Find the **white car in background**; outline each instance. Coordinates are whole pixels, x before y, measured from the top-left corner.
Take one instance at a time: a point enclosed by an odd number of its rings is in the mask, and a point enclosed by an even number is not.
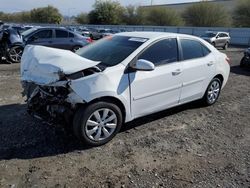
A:
[[[21,70],[22,82],[28,105],[28,111],[35,117],[49,121],[65,121],[72,126],[76,136],[87,144],[94,146],[102,145],[111,140],[120,129],[123,124],[137,118],[192,101],[201,99],[207,105],[212,105],[217,101],[221,90],[225,85],[229,76],[230,68],[227,56],[220,52],[207,42],[197,37],[186,35],[171,33],[145,32],[131,32],[118,34],[103,39],[81,49],[75,55],[73,52],[39,46],[27,46],[22,57]]]

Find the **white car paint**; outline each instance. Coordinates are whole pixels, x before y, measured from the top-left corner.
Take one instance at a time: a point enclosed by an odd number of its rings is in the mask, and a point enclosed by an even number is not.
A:
[[[229,76],[230,67],[226,61],[226,55],[221,53],[211,45],[205,41],[197,37],[186,35],[171,33],[145,32],[131,32],[127,33],[120,33],[115,35],[122,36],[126,36],[134,38],[140,37],[149,39],[144,43],[118,65],[106,69],[102,72],[97,73],[78,79],[69,81],[69,85],[72,90],[70,96],[76,96],[77,100],[71,100],[80,102],[79,98],[81,98],[83,103],[88,103],[96,99],[103,97],[113,97],[120,101],[124,106],[126,116],[125,123],[139,117],[156,112],[191,101],[202,98],[210,82],[216,75],[220,74],[224,77],[223,86],[224,87]],[[129,73],[125,73],[131,62],[140,52],[153,43],[166,38],[186,38],[199,41],[208,47],[211,52],[207,57],[192,60],[175,62],[161,66],[156,66],[154,71],[138,71]],[[54,82],[57,82],[58,77],[56,72],[61,71],[65,73],[71,73],[97,65],[99,63],[77,57],[73,54],[54,49],[50,54],[53,59],[46,57],[47,50],[44,46],[44,54],[40,56],[36,47],[32,47],[35,48],[24,54],[22,61],[22,80],[39,84],[45,84],[49,85]],[[76,65],[72,62],[77,61]],[[34,67],[30,65],[34,63]]]

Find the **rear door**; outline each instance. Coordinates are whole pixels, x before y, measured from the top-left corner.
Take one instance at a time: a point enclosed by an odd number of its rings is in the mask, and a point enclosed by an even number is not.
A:
[[[215,74],[215,57],[207,47],[202,43],[199,40],[183,38],[180,38],[181,52],[182,56],[182,60],[181,62],[183,66],[182,76],[183,80],[182,90],[181,92],[180,103],[184,103],[198,99],[202,97],[209,83],[212,79]]]
[[[151,71],[137,71],[129,73],[130,84],[131,94],[131,105],[133,117],[138,117],[165,109],[171,106],[174,106],[178,104],[179,100],[182,83],[182,76],[181,72],[182,68],[181,64],[178,62],[179,58],[178,47],[176,38],[170,38],[161,40],[153,44],[140,54],[137,59],[142,59],[147,60],[155,64],[155,70]]]
[[[55,47],[58,48],[62,49],[71,50],[72,48],[72,42],[70,40],[69,36],[69,32],[65,30],[61,29],[55,29],[55,39],[53,41]]]

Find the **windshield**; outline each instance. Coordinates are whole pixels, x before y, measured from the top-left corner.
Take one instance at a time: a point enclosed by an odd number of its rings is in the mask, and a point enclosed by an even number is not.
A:
[[[214,33],[207,33],[203,35],[201,36],[203,37],[215,37],[217,35]]]
[[[107,66],[112,66],[116,65],[120,63],[132,53],[140,46],[149,39],[133,37],[121,36],[113,36],[111,37],[107,37],[98,41],[79,50],[76,53],[81,56],[88,59],[95,61],[100,61],[102,65]]]
[[[36,28],[32,28],[30,29],[29,29],[23,32],[22,35],[24,38],[25,38],[32,33],[38,29]]]

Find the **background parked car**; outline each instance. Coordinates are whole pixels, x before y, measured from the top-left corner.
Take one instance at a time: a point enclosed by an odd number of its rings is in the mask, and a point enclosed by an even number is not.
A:
[[[95,29],[91,28],[89,29],[93,40],[98,40],[106,36],[113,35],[112,30],[110,29]]]
[[[216,32],[208,31],[203,35],[200,37],[202,38],[216,47],[222,47],[226,50],[227,49],[230,42],[230,38],[231,40],[229,33],[223,32]]]
[[[246,49],[244,52],[244,56],[241,60],[240,65],[242,67],[250,67],[250,48]]]
[[[12,63],[18,63],[20,62],[24,47],[22,37],[19,32],[18,32],[14,29],[10,27],[6,29],[2,29],[4,28],[1,26],[0,27],[0,62],[2,61]],[[1,25],[1,22],[0,24]]]
[[[78,49],[87,45],[92,42],[91,38],[82,36],[81,35],[68,30],[64,28],[60,28],[42,27],[35,27],[33,28],[28,30],[22,33],[25,44],[41,45],[44,46],[58,48],[63,49],[70,50],[74,52],[78,50]]]

